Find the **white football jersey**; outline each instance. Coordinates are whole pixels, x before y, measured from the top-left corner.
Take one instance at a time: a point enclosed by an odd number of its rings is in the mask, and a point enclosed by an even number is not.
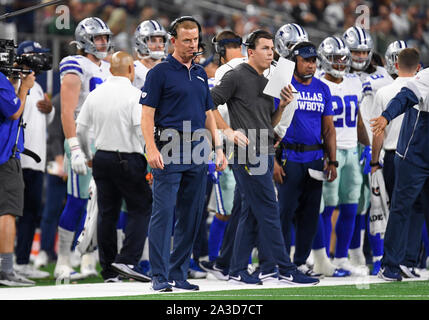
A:
[[[216,73],[215,71],[214,85],[217,85],[221,80],[225,73],[231,70],[240,64],[248,61],[247,57],[242,57],[244,58],[235,58],[217,68]],[[220,114],[224,120],[230,126],[230,122],[227,105],[225,104],[224,104],[217,107]]]
[[[389,75],[385,68],[378,66],[377,65],[375,73],[370,74],[363,72],[357,73],[362,81],[362,100],[360,104],[360,110],[363,122],[365,126],[369,139],[372,145],[372,133],[370,125],[370,120],[373,113],[372,108],[375,95],[378,90],[379,89],[393,82],[393,78]]]
[[[133,83],[133,85],[137,88],[141,90],[143,89],[147,74],[150,69],[145,66],[141,61],[137,60],[135,62],[134,60],[135,73],[135,77]]]
[[[79,55],[74,55],[72,56],[68,56],[62,59],[60,63],[60,77],[61,81],[66,74],[71,73],[77,74],[82,82],[78,103],[74,113],[74,119],[76,119],[80,111],[81,107],[89,93],[106,80],[111,75],[110,70],[110,64],[102,59],[100,66],[99,66],[86,57]]]
[[[386,110],[387,106],[391,99],[395,97],[398,92],[404,87],[406,86],[408,81],[414,78],[410,77],[398,77],[390,84],[378,90],[374,98],[374,103],[372,107],[372,117],[375,118],[380,116],[382,112]],[[397,143],[398,141],[404,114],[402,114],[395,118],[391,120],[384,130],[384,134],[383,147],[386,150],[396,150]]]
[[[349,149],[357,146],[358,137],[357,136],[357,125],[359,105],[362,95],[361,83],[359,77],[353,74],[346,74],[343,78],[342,82],[338,84],[327,80],[325,77],[319,79],[329,86],[332,98],[332,105],[335,116],[333,117],[336,133],[337,149]]]

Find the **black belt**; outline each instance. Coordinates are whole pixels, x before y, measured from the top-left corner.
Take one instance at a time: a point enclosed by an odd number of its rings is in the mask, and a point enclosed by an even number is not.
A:
[[[392,153],[396,153],[396,152],[395,148],[394,150],[385,150],[385,153],[390,153],[388,154]]]
[[[282,145],[284,149],[292,150],[298,152],[315,151],[323,149],[323,145],[321,144],[308,145],[302,144],[286,144],[282,143],[281,145]]]
[[[155,127],[154,130],[155,137],[155,141],[160,139],[161,135],[162,135],[163,131],[170,129],[170,130],[174,130],[174,133],[177,133],[181,140],[182,140],[185,142],[192,142],[192,138],[193,132],[187,132],[185,133],[176,129],[172,128],[159,127]],[[170,135],[168,137],[172,139],[174,138],[175,134]],[[163,141],[166,143],[169,141]]]
[[[28,149],[24,148],[24,150],[20,153],[26,155],[30,157],[36,161],[36,163],[40,163],[41,162],[41,158],[34,152]],[[15,158],[15,156],[13,155],[12,154],[11,158]],[[16,151],[13,151],[13,154],[17,154],[16,153]]]

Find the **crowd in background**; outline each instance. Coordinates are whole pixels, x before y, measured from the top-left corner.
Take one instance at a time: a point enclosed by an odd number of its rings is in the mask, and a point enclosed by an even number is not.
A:
[[[429,3],[421,1],[385,0],[381,1],[337,0],[258,0],[210,1],[214,4],[219,3],[219,8],[236,7],[228,15],[221,10],[205,9],[194,1],[172,0],[155,1],[145,0],[71,0],[66,2],[70,12],[70,29],[57,29],[56,18],[64,12],[56,12],[56,6],[51,6],[7,20],[6,22],[14,25],[14,35],[19,38],[25,34],[37,34],[73,36],[76,25],[85,17],[97,16],[107,23],[114,34],[115,50],[131,49],[131,37],[137,25],[144,20],[155,19],[168,28],[171,20],[178,16],[191,14],[199,19],[203,28],[203,37],[206,43],[210,43],[211,38],[221,30],[228,28],[240,35],[245,36],[261,26],[274,33],[282,24],[294,22],[305,27],[311,38],[315,40],[314,30],[321,39],[336,33],[340,34],[355,23],[358,17],[365,12],[355,8],[365,4],[370,10],[370,31],[375,43],[375,51],[384,53],[389,43],[397,39],[404,39],[411,46],[419,48],[425,65],[429,63]],[[13,1],[3,0],[6,4],[3,8],[4,12],[14,11],[42,2],[35,0]],[[69,55],[73,49],[66,44],[62,47],[61,56]]]
[[[280,25],[295,22],[305,27],[309,34],[310,39],[322,39],[329,35],[337,34],[341,35],[345,30],[356,23],[356,18],[364,12],[355,12],[358,6],[364,4],[370,7],[370,32],[375,42],[375,51],[384,56],[388,44],[398,39],[406,40],[409,46],[418,48],[422,58],[422,62],[425,67],[429,64],[429,2],[419,1],[386,0],[382,1],[334,0],[271,0],[211,1],[226,4],[234,3],[241,10],[238,14],[235,9],[231,14],[191,6],[194,1],[174,0],[157,1],[141,0],[71,0],[66,3],[70,11],[70,28],[58,28],[57,19],[62,13],[58,13],[55,6],[50,6],[43,9],[6,20],[7,28],[0,29],[0,39],[12,35],[18,43],[34,35],[46,35],[46,43],[40,42],[50,48],[49,37],[61,36],[70,37],[70,40],[61,44],[60,59],[75,52],[75,47],[68,44],[73,39],[76,25],[86,17],[97,16],[106,22],[113,34],[114,51],[122,50],[132,52],[131,40],[135,29],[140,22],[153,19],[158,21],[167,29],[173,19],[182,15],[192,15],[201,21],[203,38],[207,48],[206,59],[214,52],[210,42],[213,36],[225,29],[230,29],[243,37],[262,27],[274,34]],[[15,11],[42,2],[33,0],[11,1],[1,0],[3,13]],[[63,154],[63,149],[49,159],[55,161],[58,154]],[[55,260],[54,252],[50,252],[50,260]],[[64,173],[61,168],[59,176],[64,177]],[[273,17],[272,24],[266,22]],[[54,97],[58,100],[59,96],[54,93]],[[317,46],[321,41],[314,41]],[[62,160],[57,160],[60,167]],[[60,82],[58,77],[53,80]],[[54,65],[54,71],[59,66]],[[63,140],[62,135],[58,140]]]

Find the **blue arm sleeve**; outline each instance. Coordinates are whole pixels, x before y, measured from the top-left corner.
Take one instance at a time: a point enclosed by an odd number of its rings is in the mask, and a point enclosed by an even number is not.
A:
[[[280,99],[276,98],[274,98],[274,104],[275,112],[277,110],[280,102]]]
[[[389,102],[385,111],[381,115],[386,118],[389,122],[398,116],[403,113],[408,109],[419,103],[417,97],[414,92],[407,88],[408,87],[403,87],[399,93]]]

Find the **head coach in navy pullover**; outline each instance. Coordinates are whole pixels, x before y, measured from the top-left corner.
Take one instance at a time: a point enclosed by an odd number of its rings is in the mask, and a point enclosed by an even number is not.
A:
[[[429,68],[420,71],[412,80],[411,79],[389,103],[386,109],[380,117],[371,120],[371,124],[374,135],[382,134],[388,123],[401,114],[405,113],[400,132],[394,161],[395,167],[395,182],[391,201],[390,210],[384,241],[384,253],[379,277],[389,281],[401,281],[400,264],[404,259],[406,251],[409,224],[413,205],[420,194],[425,206],[426,220],[428,222],[429,176]],[[414,230],[414,232],[421,232],[421,230]]]
[[[143,106],[142,117],[142,128],[146,146],[147,163],[153,168],[153,203],[151,219],[149,227],[149,254],[152,271],[152,286],[155,291],[171,291],[173,287],[186,290],[199,290],[198,286],[190,284],[187,280],[187,272],[192,249],[202,217],[207,175],[207,161],[199,162],[189,156],[205,142],[190,141],[195,132],[205,128],[209,130],[215,144],[217,169],[222,170],[228,165],[223,153],[220,140],[216,132],[216,123],[212,114],[213,104],[207,82],[207,76],[203,68],[194,63],[193,59],[198,55],[198,45],[201,40],[201,25],[192,17],[186,16],[173,20],[169,31],[174,50],[163,62],[151,69],[148,73],[140,102]],[[175,143],[171,155],[177,161],[163,162],[168,156],[160,141],[168,128],[176,131],[180,139],[180,143]],[[174,236],[174,246],[170,255],[170,240],[173,223],[175,217]]]

